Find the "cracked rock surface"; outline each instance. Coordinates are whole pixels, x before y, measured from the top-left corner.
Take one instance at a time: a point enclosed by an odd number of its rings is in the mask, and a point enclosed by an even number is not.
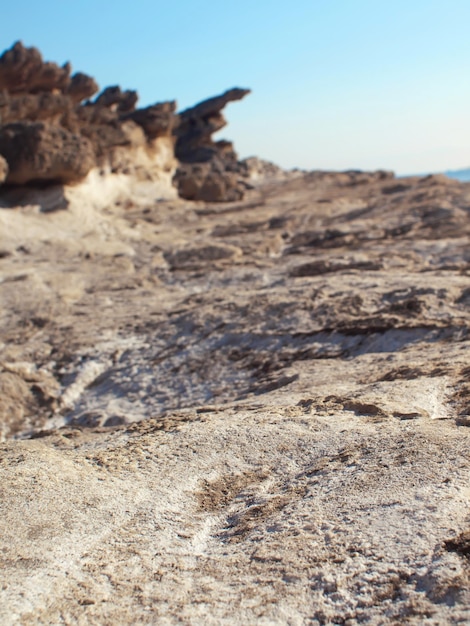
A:
[[[27,624],[75,623],[248,624],[426,624],[467,623],[470,619],[469,560],[470,286],[470,186],[438,176],[395,180],[388,172],[312,173],[273,178],[248,192],[245,200],[226,204],[151,199],[95,205],[71,204],[68,210],[42,211],[40,195],[21,206],[0,209],[0,291],[1,295],[0,410],[3,441],[0,459],[1,513],[0,622]]]

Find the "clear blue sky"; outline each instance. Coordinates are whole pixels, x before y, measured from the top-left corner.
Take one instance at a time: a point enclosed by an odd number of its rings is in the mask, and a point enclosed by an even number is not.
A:
[[[46,59],[62,63],[69,59],[75,69],[94,75],[102,87],[113,84],[139,90],[141,105],[176,98],[181,109],[233,86],[250,87],[254,92],[243,101],[229,106],[226,112],[230,125],[220,133],[224,138],[233,139],[241,157],[255,154],[288,167],[331,169],[359,168],[364,169],[387,168],[404,174],[470,166],[470,0],[235,0],[180,0],[160,2],[156,0],[18,0],[6,3],[1,9],[0,49],[8,48],[16,40],[39,47]]]

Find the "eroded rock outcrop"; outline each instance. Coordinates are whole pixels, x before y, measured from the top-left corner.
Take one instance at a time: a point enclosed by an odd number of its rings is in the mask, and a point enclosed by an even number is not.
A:
[[[175,154],[182,163],[174,182],[184,198],[219,201],[240,199],[243,194],[243,186],[237,173],[237,157],[230,142],[213,142],[210,136],[226,124],[220,110],[229,102],[242,98],[249,90],[233,89],[220,96],[205,101],[178,115],[175,101],[159,103],[137,110],[138,93],[132,90],[123,90],[118,86],[107,87],[91,101],[91,97],[98,92],[99,87],[93,78],[81,72],[72,74],[69,62],[62,66],[44,61],[37,48],[28,48],[18,41],[0,57],[0,154],[8,164],[0,181],[10,185],[72,183],[83,180],[94,167],[103,168],[115,173],[136,173],[142,179],[166,178],[169,188],[177,165]]]
[[[25,48],[21,42],[16,42],[11,49],[4,52],[0,59],[0,89],[13,94],[32,93],[32,94],[57,90],[61,92],[65,92],[71,83],[71,67],[68,62],[61,67],[54,63],[44,62],[40,53],[36,48]]]
[[[223,94],[204,101],[191,108],[184,111],[179,115],[179,124],[175,131],[176,139],[175,153],[180,163],[175,179],[180,195],[184,198],[192,200],[215,201],[230,201],[242,199],[246,187],[240,175],[238,159],[231,142],[223,140],[215,142],[212,138],[213,134],[220,130],[227,124],[221,111],[230,102],[240,100],[251,92],[247,89],[233,88]]]
[[[38,49],[25,47],[19,41],[0,57],[0,153],[10,166],[4,182],[11,185],[55,183],[68,184],[83,180],[94,167],[107,168],[115,173],[132,171],[145,160],[145,176],[151,178],[164,172],[170,186],[172,171],[175,167],[172,131],[176,121],[174,101],[160,104],[138,111],[134,110],[138,97],[136,91],[123,91],[117,86],[105,88],[93,101],[87,100],[98,91],[98,86],[92,77],[80,72],[71,75],[71,66],[67,63],[61,67],[54,63],[44,62]],[[158,157],[153,168],[153,157],[163,151],[168,160],[163,165]],[[145,153],[147,158],[143,159],[139,153]]]
[[[8,164],[4,158],[0,154],[0,184],[6,179],[8,172]]]

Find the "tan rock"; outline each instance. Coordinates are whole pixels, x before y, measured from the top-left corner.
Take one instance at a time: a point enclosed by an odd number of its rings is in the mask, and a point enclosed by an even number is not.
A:
[[[0,155],[0,184],[5,181],[6,178],[8,174],[8,165],[5,159]]]
[[[164,254],[165,259],[173,270],[179,270],[184,269],[188,270],[206,266],[214,263],[220,261],[232,260],[241,254],[240,248],[221,244],[212,244],[210,245],[202,245],[194,247],[189,246],[181,249],[169,252]]]

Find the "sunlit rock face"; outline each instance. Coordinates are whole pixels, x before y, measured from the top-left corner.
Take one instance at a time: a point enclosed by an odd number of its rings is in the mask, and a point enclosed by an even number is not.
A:
[[[0,155],[8,164],[8,170],[3,167],[0,180],[8,185],[29,185],[74,184],[83,180],[92,169],[99,168],[116,173],[132,174],[168,185],[167,196],[173,183],[182,197],[210,201],[228,201],[242,198],[246,187],[232,145],[228,142],[212,142],[211,135],[226,124],[220,112],[227,103],[242,98],[249,90],[233,89],[177,115],[175,102],[164,102],[137,109],[138,94],[133,90],[123,90],[118,86],[107,87],[92,100],[99,88],[93,78],[80,72],[72,74],[70,63],[60,67],[55,63],[43,61],[40,51],[18,42],[0,57]],[[175,143],[177,157],[181,162],[177,175],[173,181],[178,163],[175,157]]]
[[[1,502],[0,537],[4,583],[0,588],[0,621],[10,623],[94,623],[312,623],[465,623],[469,621],[468,564],[469,330],[469,186],[441,177],[394,179],[389,172],[298,173],[284,177],[272,166],[251,160],[245,166],[255,184],[243,201],[227,204],[156,199],[154,182],[94,168],[80,185],[28,190],[21,205],[0,209],[0,331],[0,416],[3,439],[0,463]],[[65,192],[69,209],[58,211]]]
[[[100,168],[104,171],[131,174],[138,170],[141,178],[145,167],[145,176],[150,179],[165,179],[169,188],[176,165],[174,156],[172,132],[176,121],[174,102],[161,103],[139,110],[135,108],[138,98],[136,91],[122,91],[118,86],[106,88],[91,101],[91,97],[99,90],[93,78],[80,72],[72,75],[70,63],[60,67],[54,63],[44,61],[38,49],[25,47],[18,42],[0,57],[0,154],[8,162],[8,174],[3,178],[6,185],[66,185],[83,181],[94,168]],[[162,161],[162,144],[170,145],[171,153]]]
[[[6,179],[8,172],[8,164],[4,157],[0,156],[0,184]]]

